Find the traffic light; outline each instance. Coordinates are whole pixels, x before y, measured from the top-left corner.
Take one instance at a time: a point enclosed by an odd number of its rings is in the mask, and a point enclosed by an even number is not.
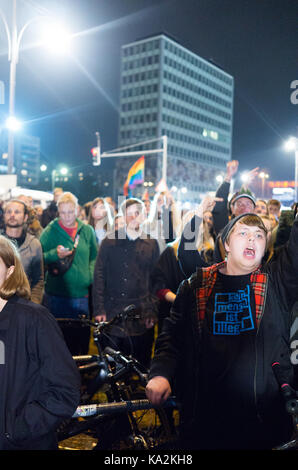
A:
[[[100,153],[100,148],[98,147],[94,147],[91,149],[92,159],[93,166],[99,166],[101,162]]]

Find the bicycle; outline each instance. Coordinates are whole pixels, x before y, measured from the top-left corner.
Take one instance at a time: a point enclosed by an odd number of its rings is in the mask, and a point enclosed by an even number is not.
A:
[[[155,408],[146,400],[145,389],[147,382],[148,371],[135,359],[109,347],[102,348],[102,338],[108,334],[114,327],[126,329],[126,323],[140,319],[139,313],[134,306],[129,306],[124,311],[108,322],[95,323],[83,318],[77,321],[94,327],[93,337],[99,354],[80,356],[73,356],[82,375],[82,387],[81,403],[71,421],[63,425],[58,432],[59,447],[64,449],[66,440],[75,436],[83,435],[91,437],[95,443],[93,449],[119,450],[128,449],[158,449],[173,448],[176,441],[176,428],[165,408],[177,408],[177,404],[173,399],[168,401],[164,407]]]

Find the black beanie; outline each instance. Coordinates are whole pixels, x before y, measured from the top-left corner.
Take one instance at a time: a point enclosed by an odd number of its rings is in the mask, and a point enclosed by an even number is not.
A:
[[[221,239],[223,243],[224,244],[228,236],[228,235],[236,223],[242,218],[248,216],[252,216],[252,215],[260,218],[261,219],[257,214],[253,213],[243,213],[245,214],[240,214],[240,215],[230,220],[230,221],[225,227],[222,232],[221,237]]]

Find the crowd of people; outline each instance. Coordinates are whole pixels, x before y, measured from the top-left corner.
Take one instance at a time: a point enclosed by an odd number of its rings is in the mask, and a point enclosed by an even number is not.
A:
[[[45,209],[34,206],[31,199],[22,195],[3,203],[0,225],[0,321],[4,321],[0,341],[18,345],[7,363],[0,365],[0,374],[13,380],[8,369],[14,360],[20,363],[19,385],[27,383],[14,404],[7,399],[10,415],[11,439],[6,429],[2,429],[2,447],[50,448],[54,447],[53,432],[60,420],[71,415],[79,399],[79,380],[71,356],[89,353],[91,329],[66,322],[84,317],[107,322],[133,304],[138,314],[138,321],[115,325],[104,343],[132,355],[150,370],[146,394],[154,405],[160,405],[173,392],[181,402],[180,421],[180,448],[269,448],[290,437],[291,427],[271,365],[275,361],[280,361],[286,371],[289,383],[295,385],[295,370],[290,360],[291,342],[296,333],[294,328],[298,297],[298,236],[297,205],[283,212],[279,201],[256,199],[247,186],[230,195],[231,181],[238,171],[238,161],[228,161],[225,179],[213,196],[206,195],[201,204],[187,211],[181,210],[169,190],[158,193],[152,198],[124,198],[119,205],[109,197],[99,197],[81,206],[76,195],[55,187],[52,203]],[[3,286],[17,271],[23,273],[14,281],[17,286],[7,293]],[[14,317],[15,326],[5,326],[12,310],[19,312]],[[26,332],[22,340],[17,334],[23,326]],[[11,261],[7,261],[4,254],[11,251]],[[21,310],[28,311],[24,321],[21,317]],[[256,169],[251,171],[251,179],[258,173]],[[44,342],[45,328],[49,337]],[[2,407],[3,417],[7,411]]]

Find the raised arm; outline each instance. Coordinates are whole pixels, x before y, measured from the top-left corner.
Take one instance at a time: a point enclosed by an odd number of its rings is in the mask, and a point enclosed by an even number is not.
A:
[[[186,224],[182,233],[178,249],[178,258],[182,272],[184,273],[185,277],[188,277],[196,271],[197,267],[207,267],[208,265],[202,258],[197,248],[199,239],[201,235],[201,226],[204,212],[208,211],[212,211],[216,203],[221,202],[222,198],[206,196],[200,205],[199,205],[193,218]]]

